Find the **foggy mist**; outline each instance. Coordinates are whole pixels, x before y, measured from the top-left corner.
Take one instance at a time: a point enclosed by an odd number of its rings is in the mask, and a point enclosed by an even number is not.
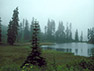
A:
[[[38,20],[42,30],[44,33],[44,26],[48,24],[47,23],[48,19],[52,19],[55,20],[56,25],[56,29],[57,28],[59,21],[63,21],[64,26],[66,26],[67,21],[69,24],[72,23],[72,31],[75,31],[77,28],[80,36],[81,31],[83,31],[84,39],[85,41],[87,38],[87,29],[92,27],[93,25],[94,27],[94,0],[0,0],[0,16],[2,19],[2,24],[7,25],[8,25],[13,13],[14,7],[15,9],[18,5],[19,11],[19,17],[20,23],[24,18],[28,20],[29,20],[29,24],[31,24],[32,17],[36,18]],[[73,34],[74,36],[74,33]]]

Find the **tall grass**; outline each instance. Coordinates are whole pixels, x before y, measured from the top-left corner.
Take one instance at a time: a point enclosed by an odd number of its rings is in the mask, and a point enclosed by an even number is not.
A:
[[[90,69],[89,65],[91,64],[91,67],[94,66],[94,64],[92,64],[92,60],[89,58],[79,56],[75,56],[71,53],[65,53],[53,50],[42,50],[42,56],[46,59],[47,63],[47,67],[39,68],[35,66],[33,66],[33,68],[29,71],[94,71]],[[30,46],[0,46],[0,71],[21,71],[20,67],[30,52],[31,50]],[[82,65],[81,67],[81,63],[87,64],[87,67],[85,68],[84,69]],[[85,59],[85,61],[82,60]],[[87,63],[84,62],[89,62]]]

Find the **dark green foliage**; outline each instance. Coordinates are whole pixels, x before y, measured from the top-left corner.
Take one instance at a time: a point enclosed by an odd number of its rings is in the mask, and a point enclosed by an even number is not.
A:
[[[42,42],[51,42],[62,43],[73,42],[72,33],[72,24],[70,23],[69,25],[68,22],[66,28],[64,27],[66,26],[64,26],[62,21],[60,22],[59,23],[57,30],[55,30],[55,21],[53,20],[48,20],[47,26],[45,26],[44,30],[46,31],[44,33],[40,31],[40,37],[41,35],[40,40]],[[32,38],[33,29],[34,19],[33,17],[31,24],[32,25],[29,25],[28,20],[23,19],[23,22],[20,23],[18,34],[17,39],[17,41],[22,42],[28,42],[32,40],[31,36]],[[79,40],[78,35],[78,31],[76,31],[75,36],[75,41],[78,42]],[[80,41],[84,40],[83,39],[83,36],[82,38],[83,34],[81,32]]]
[[[25,23],[24,34],[24,40],[30,40],[30,36],[29,25],[28,20],[26,20]]]
[[[33,25],[33,29],[32,40],[32,51],[31,52],[21,67],[21,68],[26,64],[30,64],[35,65],[41,67],[45,65],[46,65],[46,61],[45,60],[41,55],[41,50],[39,44],[39,37],[40,27],[37,21],[35,21]]]
[[[23,27],[22,23],[20,23],[19,28],[17,39],[18,42],[22,42],[23,40],[22,41],[23,31]]]
[[[94,71],[94,60],[90,59],[89,60],[87,59],[82,59],[78,61],[74,61],[73,63],[66,64],[66,69],[67,67],[69,71],[72,71],[70,70],[75,71]]]
[[[2,37],[2,43],[6,43],[7,39],[7,31],[8,27],[4,25],[2,25],[1,27],[2,29],[2,33],[1,31]]]
[[[55,37],[54,39],[55,35],[55,21],[53,20],[49,20],[48,18],[48,22],[46,27],[45,28],[45,32],[46,36],[45,34],[46,40],[46,41],[50,41],[50,42],[54,41]]]
[[[64,32],[65,28],[63,25],[63,22],[59,22],[58,30],[56,32],[56,41],[59,42],[65,42],[65,30]]]
[[[1,28],[1,16],[0,18],[0,44],[2,41],[1,37],[2,39],[2,36],[1,31],[2,33]]]
[[[32,40],[33,29],[34,19],[33,17],[32,20],[30,27],[30,39]]]
[[[75,37],[75,42],[78,42],[79,41],[78,30],[76,28]]]
[[[19,20],[18,15],[19,11],[18,13],[18,6],[14,11],[12,19],[9,23],[8,30],[8,32],[7,36],[8,34],[7,42],[12,45],[13,45],[16,40],[16,38],[18,34],[18,29],[19,25],[18,22]]]
[[[60,24],[59,25],[55,35],[56,35],[56,42],[59,43],[72,42],[73,41],[72,37],[72,33],[71,28],[72,30],[71,24],[71,22],[69,26],[67,22],[66,30],[65,28],[62,21],[58,23]]]
[[[65,34],[65,42],[72,42],[73,38],[72,40],[72,30],[71,32],[72,28],[72,24],[70,23],[69,25],[68,22],[66,27]]]
[[[65,31],[66,35],[65,39],[66,37],[66,41],[69,41],[69,27],[67,22],[66,30]]]
[[[83,40],[83,32],[81,32],[80,41],[81,43]]]
[[[79,64],[82,68],[92,70],[90,71],[94,71],[94,60],[87,60],[83,59]]]
[[[69,29],[69,42],[72,42],[73,41],[72,36],[72,24],[70,22]]]
[[[59,23],[57,30],[55,30],[55,21],[53,20],[48,20],[47,26],[45,26],[44,30],[46,31],[44,33],[40,31],[41,32],[40,35],[41,35],[40,40],[42,42],[49,42],[64,43],[73,42],[72,33],[72,24],[70,23],[69,25],[68,22],[65,29],[65,26],[64,26],[62,21],[60,22]],[[18,43],[18,41],[21,42],[30,42],[32,40],[31,36],[32,38],[33,26],[34,22],[34,18],[33,17],[31,24],[32,25],[29,25],[28,20],[23,19],[23,22],[20,23],[18,34],[17,38],[16,39]],[[74,41],[77,42],[80,40],[82,43],[83,39],[83,34],[81,31],[81,35],[79,40],[78,34],[78,30],[76,30],[75,37]]]
[[[43,34],[41,35],[45,38],[41,40],[44,40],[46,42],[55,42],[59,43],[72,42],[73,41],[72,36],[72,29],[71,22],[69,26],[68,23],[66,29],[65,28],[62,21],[61,22],[60,21],[57,29],[55,32],[55,21],[54,20],[50,20],[48,19],[47,27],[46,25],[44,29],[45,31],[44,36]]]
[[[94,44],[94,27],[89,29],[88,30],[88,40],[89,42]]]
[[[12,29],[12,21],[10,21],[8,27],[8,32],[7,37],[8,35],[7,42],[12,45],[13,45],[14,41],[13,36],[14,36],[12,32],[13,32]]]
[[[32,21],[30,26],[29,23],[27,19],[25,19],[27,20],[23,19],[23,22],[20,23],[18,36],[17,39],[18,37],[18,41],[23,42],[27,42],[32,40],[32,38],[33,26],[32,27],[34,20],[34,18]]]

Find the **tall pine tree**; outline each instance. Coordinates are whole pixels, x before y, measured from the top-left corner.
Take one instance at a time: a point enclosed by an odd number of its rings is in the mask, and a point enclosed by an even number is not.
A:
[[[40,67],[46,65],[46,61],[45,60],[41,55],[41,50],[39,44],[39,37],[40,27],[37,21],[35,21],[33,25],[33,29],[32,40],[32,51],[31,52],[21,67],[21,68],[27,64],[28,64],[31,65],[29,64],[35,65]]]
[[[46,32],[47,30],[46,34],[46,36],[47,34],[46,39],[48,42],[52,42],[53,41],[55,36],[54,37],[55,33],[55,21],[54,20],[50,20],[48,19],[47,25],[46,28]]]
[[[76,28],[75,37],[75,42],[78,42],[79,40],[78,34],[78,30]]]
[[[30,39],[32,40],[33,28],[34,21],[34,17],[33,16],[32,21],[30,27]]]
[[[12,21],[10,21],[8,27],[8,31],[6,32],[8,32],[7,36],[8,34],[7,42],[12,45],[13,45],[13,41],[12,37],[13,39],[12,34],[13,36],[12,31]]]
[[[69,41],[72,42],[72,24],[70,22],[69,31],[70,34],[69,35]]]
[[[21,22],[19,25],[18,35],[17,37],[17,41],[23,42],[21,41],[23,41],[22,38],[23,33],[22,35],[23,31],[23,26]]]
[[[62,21],[60,23],[59,21],[58,30],[56,32],[56,42],[60,42],[61,43],[65,42],[65,31],[64,33],[65,28]]]
[[[26,41],[30,40],[30,36],[29,25],[28,20],[26,20],[25,23],[24,34],[24,38]]]
[[[80,42],[84,41],[83,40],[83,32],[81,30]]]
[[[19,19],[18,16],[19,12],[18,11],[18,7],[13,11],[13,15],[12,19],[9,24],[8,29],[8,35],[7,33],[8,37],[7,40],[10,45],[13,45],[15,42],[18,34],[18,30],[19,24],[18,23]]]
[[[70,32],[68,23],[67,21],[65,33],[66,33],[66,42],[69,42],[70,36]]]

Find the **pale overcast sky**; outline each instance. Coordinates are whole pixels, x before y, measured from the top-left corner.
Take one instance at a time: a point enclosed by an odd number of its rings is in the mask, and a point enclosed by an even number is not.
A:
[[[2,24],[8,25],[10,19],[11,19],[13,12],[13,11],[18,5],[19,9],[19,17],[21,22],[23,18],[28,19],[30,24],[31,21],[33,16],[34,17],[39,21],[39,22],[43,31],[44,27],[47,23],[48,18],[50,19],[54,19],[56,23],[56,27],[58,24],[58,22],[62,20],[65,26],[66,26],[67,21],[68,22],[70,23],[71,21],[72,25],[72,30],[75,30],[77,28],[79,31],[80,34],[82,30],[84,33],[84,37],[85,35],[84,39],[86,39],[86,37],[87,29],[91,27],[94,27],[94,0],[0,0],[0,16],[2,19]]]

